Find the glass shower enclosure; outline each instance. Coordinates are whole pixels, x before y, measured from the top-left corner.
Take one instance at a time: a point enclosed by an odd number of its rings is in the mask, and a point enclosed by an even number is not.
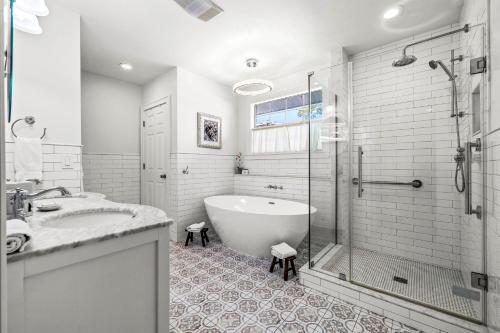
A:
[[[311,204],[309,243],[309,268],[352,283],[478,323],[484,321],[484,291],[481,286],[485,265],[485,181],[486,167],[484,150],[486,133],[486,75],[472,70],[477,61],[484,56],[484,27],[480,25],[432,41],[408,47],[407,54],[414,54],[417,60],[403,66],[392,66],[392,60],[401,57],[402,41],[349,57],[343,55],[338,64],[309,74],[308,80],[310,95],[322,93],[321,117],[314,116],[318,106],[310,99],[309,199]],[[450,28],[431,32],[429,36],[447,33]]]

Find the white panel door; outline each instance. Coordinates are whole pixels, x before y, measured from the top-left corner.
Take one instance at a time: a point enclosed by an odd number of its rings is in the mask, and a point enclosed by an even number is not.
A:
[[[167,187],[168,169],[170,154],[170,127],[169,120],[170,104],[167,99],[160,103],[144,109],[142,113],[142,167],[142,181],[141,200],[142,204],[153,206],[161,209],[167,211]]]

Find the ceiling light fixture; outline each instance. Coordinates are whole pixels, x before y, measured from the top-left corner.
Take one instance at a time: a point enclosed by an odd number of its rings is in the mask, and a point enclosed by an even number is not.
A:
[[[127,63],[120,63],[119,65],[122,70],[126,71],[130,71],[134,68],[133,67],[131,64]]]
[[[233,92],[239,95],[246,96],[255,96],[271,92],[274,88],[273,84],[269,81],[261,79],[248,79],[250,80],[245,80],[237,83],[233,85]],[[258,65],[258,59],[254,58],[246,59],[246,66],[251,69],[255,69]]]
[[[251,79],[236,83],[233,87],[233,92],[239,95],[248,96],[255,96],[271,92],[274,86],[270,81],[258,79]]]
[[[403,8],[400,6],[396,6],[388,9],[384,12],[383,17],[386,21],[387,20],[394,18],[402,14]]]
[[[212,19],[216,16],[224,12],[222,8],[210,0],[174,0],[177,4],[181,6],[186,12],[195,17],[201,20],[206,22]]]

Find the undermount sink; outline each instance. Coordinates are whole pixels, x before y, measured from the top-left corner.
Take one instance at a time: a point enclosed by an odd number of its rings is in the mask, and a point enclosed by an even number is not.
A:
[[[41,225],[51,228],[65,229],[84,228],[95,227],[120,224],[130,222],[135,216],[134,212],[130,211],[106,211],[104,212],[91,212],[72,214],[67,215],[47,220]]]

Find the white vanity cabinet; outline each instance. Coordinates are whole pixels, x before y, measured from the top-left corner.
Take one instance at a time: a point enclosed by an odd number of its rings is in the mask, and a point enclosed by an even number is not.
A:
[[[169,225],[107,240],[101,240],[79,246],[25,259],[8,264],[8,333],[165,333],[169,331]]]

